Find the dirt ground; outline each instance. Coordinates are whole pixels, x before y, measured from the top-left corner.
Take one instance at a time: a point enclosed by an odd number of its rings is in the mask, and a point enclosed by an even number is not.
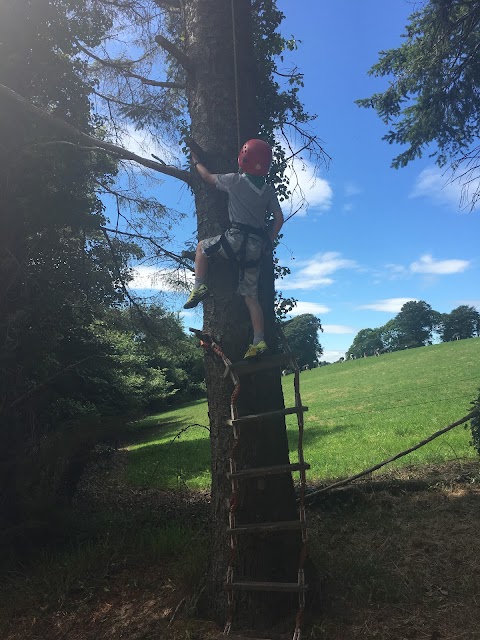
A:
[[[320,600],[310,607],[304,638],[316,640],[480,640],[480,535],[480,470],[478,462],[457,461],[440,467],[405,468],[327,494],[311,502],[308,512],[311,556],[320,572],[323,587]],[[95,581],[68,581],[68,589],[36,594],[34,580],[26,569],[8,578],[9,599],[17,604],[0,609],[0,637],[6,640],[209,640],[221,631],[212,623],[194,617],[199,590],[198,581],[194,584],[184,564],[127,562],[126,558],[116,557],[106,570],[101,563]],[[121,453],[93,470],[84,478],[77,505],[88,520],[99,510],[103,513],[128,512],[148,513],[150,521],[163,522],[183,516],[200,531],[208,525],[208,494],[177,493],[126,488],[122,480],[126,454]],[[53,582],[63,580],[63,572],[48,577]]]

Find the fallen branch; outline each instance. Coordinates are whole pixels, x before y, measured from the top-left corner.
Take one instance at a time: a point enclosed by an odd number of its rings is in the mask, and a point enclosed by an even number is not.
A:
[[[359,478],[369,474],[390,463],[418,449],[457,426],[461,425],[479,414],[479,410],[476,409],[461,419],[441,429],[412,447],[397,454],[388,459],[381,462],[361,472],[343,480],[337,482],[329,486],[310,493],[304,497],[308,499],[327,492],[331,490],[348,484]]]

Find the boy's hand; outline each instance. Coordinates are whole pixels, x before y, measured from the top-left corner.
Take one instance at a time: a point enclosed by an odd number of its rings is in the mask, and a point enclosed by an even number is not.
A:
[[[207,168],[203,165],[199,158],[197,154],[189,148],[192,161],[201,178],[210,185],[215,186],[216,182],[216,175],[209,172]]]

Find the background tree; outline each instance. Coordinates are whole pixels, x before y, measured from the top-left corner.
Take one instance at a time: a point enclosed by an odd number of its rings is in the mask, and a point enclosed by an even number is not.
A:
[[[433,310],[429,304],[423,301],[409,301],[402,306],[401,310],[394,319],[394,325],[398,332],[399,348],[412,348],[431,344],[433,331],[438,325],[440,321],[439,314]]]
[[[445,342],[457,339],[462,339],[471,338],[479,334],[480,322],[480,313],[472,306],[466,305],[462,305],[452,310],[450,314],[443,314],[440,331],[441,340]]]
[[[389,351],[394,351],[405,348],[401,332],[400,331],[396,322],[396,318],[392,318],[379,329],[380,337],[385,349]]]
[[[311,314],[300,314],[284,324],[284,332],[290,347],[298,356],[298,363],[300,367],[307,365],[311,367],[317,366],[319,357],[323,354],[323,349],[318,338],[318,332],[323,331],[320,320],[315,316]]]
[[[477,0],[427,0],[409,19],[404,36],[405,41],[400,47],[381,52],[379,62],[370,69],[369,75],[392,77],[389,86],[385,91],[357,101],[360,106],[375,109],[382,120],[391,127],[384,137],[390,144],[396,143],[407,146],[392,162],[393,168],[404,167],[411,161],[422,156],[427,146],[441,168],[450,160],[456,172],[456,177],[464,187],[463,200],[470,203],[473,210],[480,196],[480,149],[478,142],[480,127],[480,96],[478,90],[480,82],[480,5]]]
[[[368,329],[363,329],[357,333],[352,344],[346,353],[347,359],[351,354],[357,358],[362,357],[365,353],[372,356],[376,349],[382,350],[384,346],[381,335],[381,329],[376,329],[366,328]]]

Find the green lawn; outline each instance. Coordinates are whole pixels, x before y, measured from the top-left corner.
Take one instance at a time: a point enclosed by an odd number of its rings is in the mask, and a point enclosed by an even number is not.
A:
[[[301,401],[310,408],[305,418],[304,458],[312,465],[308,477],[310,481],[348,476],[364,469],[416,443],[432,433],[467,414],[480,386],[480,338],[474,338],[336,364],[301,373]],[[145,486],[207,488],[209,484],[209,454],[208,431],[200,426],[191,427],[175,438],[182,430],[193,424],[208,426],[206,401],[198,401],[144,420],[131,427],[136,443],[129,446],[128,480],[132,483]],[[475,457],[475,451],[469,446],[470,432],[461,426],[395,463],[399,465],[440,462],[457,458]],[[297,444],[296,418],[288,415],[287,423],[293,461]],[[293,405],[293,376],[285,376],[283,382],[286,406]]]

